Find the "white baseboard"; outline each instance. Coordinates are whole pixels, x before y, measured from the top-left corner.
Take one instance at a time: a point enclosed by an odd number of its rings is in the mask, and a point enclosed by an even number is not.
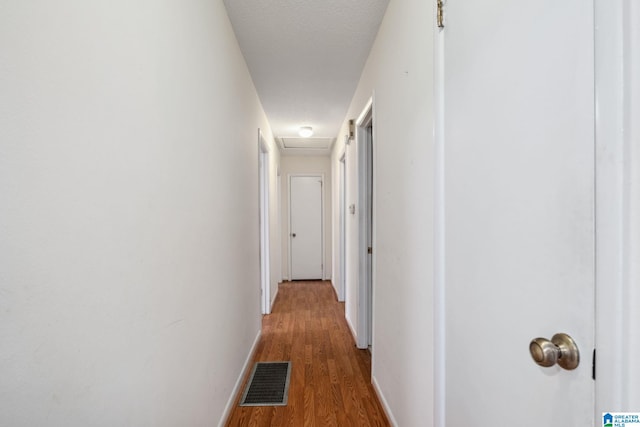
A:
[[[279,284],[277,284],[276,287],[276,291],[273,296],[273,297],[270,302],[269,313],[271,313],[273,308],[274,303],[278,294],[279,288]]]
[[[232,391],[222,416],[218,425],[218,427],[224,427],[228,420],[234,408],[234,404],[237,396],[243,384],[243,381],[248,371],[252,367],[251,364],[255,351],[259,342],[261,335],[261,330],[259,330],[257,335],[254,341],[248,354],[241,372]]]
[[[351,333],[354,340],[354,343],[357,344],[358,340],[356,331],[351,322],[350,318],[345,315],[345,319],[349,329]]]
[[[393,415],[387,401],[378,384],[375,376],[372,375],[372,384],[375,391],[391,426],[395,427],[399,426]]]

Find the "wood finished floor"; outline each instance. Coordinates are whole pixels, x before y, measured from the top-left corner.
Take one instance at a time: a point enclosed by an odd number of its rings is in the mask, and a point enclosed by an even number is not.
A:
[[[371,359],[368,351],[357,349],[344,317],[344,304],[337,301],[330,282],[286,282],[279,285],[279,291],[271,314],[264,316],[261,339],[257,347],[253,362],[272,361],[292,361],[288,405],[276,407],[238,407],[239,395],[236,399],[236,404],[226,426],[319,426],[390,426],[371,383]]]

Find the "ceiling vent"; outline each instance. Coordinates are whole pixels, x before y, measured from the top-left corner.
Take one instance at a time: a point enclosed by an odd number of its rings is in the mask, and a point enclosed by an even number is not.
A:
[[[281,138],[282,147],[286,149],[308,149],[325,150],[329,150],[333,142],[333,138]]]

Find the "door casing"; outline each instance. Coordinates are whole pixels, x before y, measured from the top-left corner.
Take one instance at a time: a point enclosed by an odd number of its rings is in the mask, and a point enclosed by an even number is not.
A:
[[[375,160],[374,97],[371,97],[356,121],[356,145],[358,161],[358,254],[359,271],[358,278],[358,310],[357,347],[363,349],[373,346],[373,318],[375,275],[375,261],[376,257],[375,244],[376,237],[375,230],[375,207],[374,203],[376,183],[375,172]],[[369,245],[373,248],[372,253],[367,254]]]
[[[631,111],[639,105],[638,93],[629,90],[639,83],[636,70],[632,73],[629,67],[633,64],[640,64],[640,52],[637,45],[631,44],[629,38],[633,28],[640,28],[640,14],[637,5],[631,8],[633,2],[628,0],[595,0],[595,59],[596,163],[596,297],[595,335],[597,354],[596,362],[595,419],[599,420],[603,412],[637,410],[637,402],[630,402],[629,397],[637,386],[638,379],[631,376],[629,371],[636,363],[627,356],[634,353],[630,337],[637,335],[638,331],[634,329],[633,312],[627,302],[632,299],[633,279],[630,271],[638,255],[633,253],[640,244],[633,232],[633,225],[639,218],[632,218],[634,202],[637,198],[638,189],[631,186],[630,174],[640,169],[640,157],[631,155],[633,150],[637,150],[637,141],[632,141],[632,117],[637,117],[638,111]]]
[[[338,246],[339,250],[338,265],[339,278],[338,281],[338,300],[344,303],[345,299],[346,277],[347,272],[346,251],[346,220],[347,216],[346,195],[347,182],[346,167],[346,151],[345,149],[340,157],[339,166],[340,169],[339,174],[339,242]]]

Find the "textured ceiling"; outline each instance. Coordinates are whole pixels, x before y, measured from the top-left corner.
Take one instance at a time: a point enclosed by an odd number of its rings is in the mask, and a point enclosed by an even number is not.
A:
[[[297,137],[299,126],[313,126],[315,137],[336,138],[388,3],[388,0],[224,0],[232,24],[275,137],[286,154],[282,138]]]

